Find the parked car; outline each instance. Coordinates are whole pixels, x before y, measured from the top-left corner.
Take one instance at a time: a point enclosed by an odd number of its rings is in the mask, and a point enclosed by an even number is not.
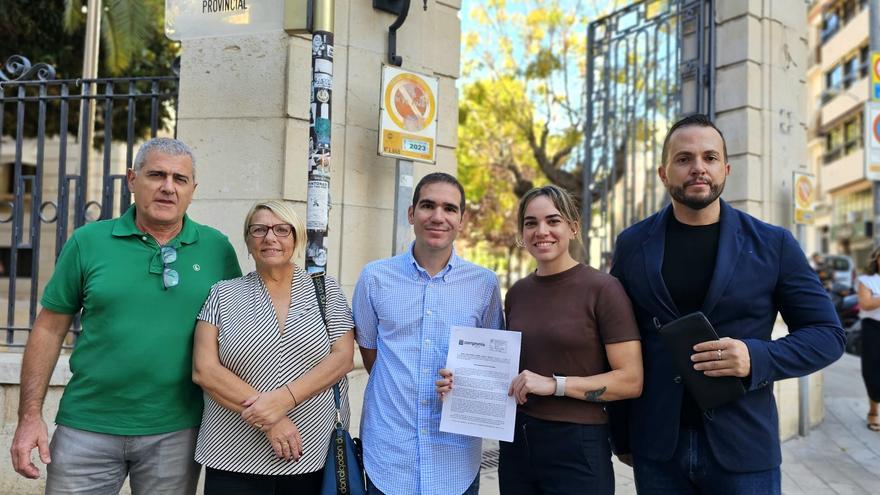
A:
[[[827,281],[827,285],[839,285],[854,290],[857,277],[855,263],[851,257],[844,255],[824,255],[822,262],[823,269],[826,273]]]

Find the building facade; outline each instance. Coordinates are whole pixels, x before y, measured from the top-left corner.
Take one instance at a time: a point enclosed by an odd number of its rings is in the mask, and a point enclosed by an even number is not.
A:
[[[869,96],[870,56],[869,46],[870,0],[815,0],[809,6],[808,25],[809,53],[807,75],[808,150],[810,165],[817,178],[819,190],[815,230],[811,245],[814,251],[851,256],[858,267],[863,267],[873,246],[872,183],[865,177],[864,128],[865,104]]]

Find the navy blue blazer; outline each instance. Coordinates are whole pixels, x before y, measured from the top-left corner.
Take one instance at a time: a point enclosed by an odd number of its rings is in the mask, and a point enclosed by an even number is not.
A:
[[[775,468],[781,464],[777,411],[772,390],[773,381],[810,374],[837,360],[843,354],[845,335],[832,304],[798,244],[789,231],[763,222],[721,201],[720,236],[714,273],[701,310],[713,325],[720,336],[742,340],[748,346],[751,362],[751,375],[743,380],[747,393],[740,399],[703,413],[706,435],[713,453],[723,467],[733,472],[748,472]],[[653,460],[669,460],[677,445],[683,385],[658,334],[658,327],[681,316],[668,292],[661,275],[667,222],[672,212],[672,205],[623,231],[617,240],[611,273],[621,281],[631,300],[642,338],[644,366],[644,385],[641,397],[609,407],[615,452],[631,452]],[[787,336],[771,341],[771,334],[778,311],[790,330]]]

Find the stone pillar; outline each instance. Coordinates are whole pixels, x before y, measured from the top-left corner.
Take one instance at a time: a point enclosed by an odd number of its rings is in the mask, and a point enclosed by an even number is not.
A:
[[[731,168],[723,198],[734,206],[770,223],[794,230],[792,215],[792,174],[796,171],[809,172],[806,129],[807,16],[807,4],[801,0],[775,0],[771,2],[733,1],[716,2],[717,53],[716,64],[716,123],[725,135]],[[798,380],[784,380],[776,384],[775,389],[780,418],[780,435],[784,439],[797,433],[798,419]],[[810,416],[813,424],[820,423],[824,415],[821,372],[810,376]],[[774,332],[774,338],[785,336],[787,330],[780,319]]]
[[[190,212],[194,219],[221,229],[231,237],[245,272],[254,268],[246,256],[242,234],[243,216],[256,199],[280,197],[297,202],[299,214],[305,215],[308,142],[311,43],[309,37],[272,34],[187,41],[183,43],[178,136],[193,146],[197,156],[197,177],[199,184]],[[332,130],[330,230],[325,244],[328,248],[328,274],[338,278],[349,296],[364,263],[392,254],[395,160],[377,155],[381,68],[386,59],[388,26],[395,20],[393,15],[372,9],[372,2],[357,0],[336,0]],[[425,12],[421,2],[413,2],[407,20],[398,33],[398,53],[403,56],[403,68],[439,77],[437,165],[415,164],[415,180],[432,171],[456,172],[457,91],[454,83],[459,74],[460,0],[431,0]]]
[[[726,137],[731,166],[731,174],[723,197],[734,206],[768,222],[792,228],[791,195],[793,171],[808,171],[806,140],[805,84],[807,61],[807,33],[806,4],[801,0],[776,0],[772,2],[716,2],[717,53],[716,64],[716,122]]]

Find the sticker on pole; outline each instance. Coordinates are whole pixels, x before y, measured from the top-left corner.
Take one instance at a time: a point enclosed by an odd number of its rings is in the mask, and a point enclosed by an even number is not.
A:
[[[871,101],[865,103],[865,114],[863,119],[865,124],[864,134],[865,136],[865,167],[864,174],[866,179],[870,181],[880,181],[880,102]]]
[[[165,33],[168,38],[179,41],[189,39],[242,35],[283,30],[284,0],[165,0]]]
[[[437,109],[438,80],[434,78],[388,66],[383,66],[382,81],[382,95],[380,113],[379,154],[403,159],[434,163],[436,154]]]
[[[815,184],[813,175],[799,172],[793,172],[793,185],[794,223],[812,225],[814,220]]]

